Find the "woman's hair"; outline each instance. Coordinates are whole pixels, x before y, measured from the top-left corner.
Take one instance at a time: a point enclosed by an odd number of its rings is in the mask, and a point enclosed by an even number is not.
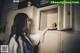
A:
[[[29,20],[29,18],[27,14],[23,13],[19,13],[15,16],[13,24],[11,28],[11,31],[10,40],[11,38],[14,34],[16,34],[16,38],[17,40],[20,35],[21,37],[24,31],[27,35],[27,30],[28,32],[26,25],[27,27],[27,20]],[[23,31],[23,29],[24,29],[24,30]]]
[[[11,37],[15,34],[16,34],[15,39],[15,40],[17,43],[18,44],[17,53],[19,53],[19,50],[18,50],[20,46],[18,39],[19,36],[21,36],[22,40],[27,42],[29,41],[26,41],[25,37],[24,36],[24,31],[28,37],[29,33],[28,35],[29,29],[26,27],[28,26],[27,21],[31,21],[31,19],[29,19],[28,15],[24,13],[19,13],[15,16],[13,24],[11,28],[11,33],[10,38],[8,44],[10,41]],[[29,45],[29,44],[28,43],[28,45]]]

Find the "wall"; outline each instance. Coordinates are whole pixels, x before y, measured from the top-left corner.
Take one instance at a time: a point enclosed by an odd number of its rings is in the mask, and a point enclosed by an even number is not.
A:
[[[80,5],[74,5],[73,8],[73,30],[76,31],[80,31]]]
[[[52,25],[55,21],[57,25],[58,23],[58,13],[54,13],[52,14],[48,14],[47,19],[47,27]]]
[[[6,23],[7,16],[8,12],[16,10],[18,7],[18,3],[13,3],[13,0],[4,0],[3,10],[1,11],[3,11],[2,16],[1,24],[1,28],[5,28],[4,27]]]
[[[47,26],[47,14],[46,14],[42,12],[41,13],[40,24],[40,30],[42,30],[46,28]]]
[[[0,0],[0,27],[1,25],[2,14],[3,10],[2,12],[4,1],[5,0]]]

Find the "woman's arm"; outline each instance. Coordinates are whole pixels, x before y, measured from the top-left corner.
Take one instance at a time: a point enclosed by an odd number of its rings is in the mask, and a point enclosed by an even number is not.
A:
[[[48,27],[46,27],[42,32],[43,37],[44,36],[46,32],[50,29],[54,29],[53,30],[55,29],[53,25]]]
[[[48,30],[49,29],[54,29],[53,26],[48,26],[50,27],[46,27],[43,31],[35,33],[34,35],[30,35],[30,38],[33,44],[36,45],[40,42],[43,42],[44,38],[44,36]]]
[[[27,40],[31,43],[31,45],[35,46],[36,45],[40,42],[39,41],[43,42],[45,33],[49,30],[47,29],[54,29],[53,26],[48,26],[50,27],[46,27],[42,32],[38,32],[32,35],[31,34],[28,38],[26,35],[24,35]]]

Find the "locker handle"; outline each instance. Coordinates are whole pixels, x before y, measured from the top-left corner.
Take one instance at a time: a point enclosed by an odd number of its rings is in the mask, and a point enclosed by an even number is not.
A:
[[[64,53],[64,40],[62,40],[62,51],[60,52]]]

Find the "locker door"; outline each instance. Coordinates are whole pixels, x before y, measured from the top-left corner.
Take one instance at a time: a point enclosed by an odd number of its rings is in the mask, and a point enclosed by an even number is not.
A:
[[[39,53],[59,53],[59,33],[56,31],[48,31],[45,35],[43,43],[40,43],[39,48]]]

